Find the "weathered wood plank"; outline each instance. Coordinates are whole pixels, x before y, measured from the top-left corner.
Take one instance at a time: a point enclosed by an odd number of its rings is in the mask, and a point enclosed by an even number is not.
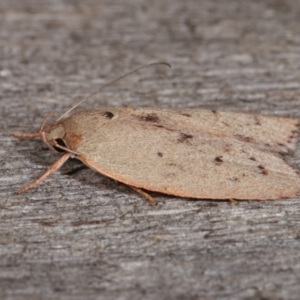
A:
[[[17,140],[7,133],[12,130],[33,131],[37,129],[46,114],[53,109],[55,117],[102,84],[140,65],[156,61],[168,61],[173,69],[157,68],[145,70],[107,89],[84,106],[84,109],[106,104],[115,106],[200,107],[284,116],[300,117],[300,66],[299,14],[298,1],[213,1],[205,0],[139,1],[76,1],[0,0],[0,7],[0,142],[1,146],[0,206],[0,281],[1,299],[287,299],[299,299],[300,250],[299,199],[259,202],[245,201],[236,206],[222,201],[193,201],[160,195],[155,195],[160,205],[153,207],[129,188],[81,166],[79,162],[71,161],[36,188],[23,195],[16,195],[15,191],[40,175],[59,156],[43,149],[40,140]],[[299,149],[292,163],[300,164]]]

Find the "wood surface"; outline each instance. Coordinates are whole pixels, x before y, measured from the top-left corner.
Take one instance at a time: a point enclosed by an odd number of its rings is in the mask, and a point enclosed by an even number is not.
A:
[[[42,174],[61,155],[46,151],[40,139],[20,140],[9,135],[10,131],[33,132],[37,130],[46,114],[52,111],[55,118],[59,116],[75,103],[109,81],[144,64],[160,61],[169,62],[173,68],[155,67],[144,70],[108,88],[80,108],[108,106],[206,108],[300,118],[300,10],[299,1],[182,0],[78,1],[0,0],[0,247],[0,299],[7,299],[271,299],[299,299],[300,291],[300,199],[269,201],[243,201],[236,205],[226,201],[194,200],[151,193],[159,203],[154,207],[132,189],[82,166],[78,160],[70,161],[38,187],[18,196],[16,191]],[[300,146],[298,142],[298,149],[290,161],[296,168],[300,166]]]

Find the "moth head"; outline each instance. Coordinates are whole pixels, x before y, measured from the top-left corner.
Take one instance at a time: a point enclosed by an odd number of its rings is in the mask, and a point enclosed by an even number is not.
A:
[[[43,141],[48,148],[57,152],[70,152],[66,145],[66,144],[64,140],[65,134],[65,130],[62,124],[54,122],[55,123],[50,124],[43,129],[40,133],[41,133],[41,137]]]

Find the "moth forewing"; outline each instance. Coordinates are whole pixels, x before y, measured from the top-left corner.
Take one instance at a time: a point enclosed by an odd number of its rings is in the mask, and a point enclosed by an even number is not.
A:
[[[69,149],[77,153],[77,158],[93,169],[101,173],[133,187],[185,197],[221,199],[255,199],[259,200],[284,198],[296,196],[299,191],[300,178],[296,171],[287,164],[277,153],[282,148],[293,149],[296,141],[298,121],[287,118],[279,118],[224,112],[215,112],[204,110],[179,110],[143,108],[106,108],[80,112],[73,115],[56,125],[64,128],[64,142]],[[281,133],[272,135],[271,129]]]

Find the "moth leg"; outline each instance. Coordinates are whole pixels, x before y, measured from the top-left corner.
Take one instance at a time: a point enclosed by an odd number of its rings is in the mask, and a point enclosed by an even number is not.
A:
[[[30,138],[39,137],[40,135],[40,133],[28,133],[14,132],[10,132],[10,134],[16,137],[21,138]]]
[[[150,203],[150,204],[155,205],[157,205],[157,201],[154,199],[156,198],[154,198],[147,193],[141,189],[131,186],[132,189],[136,191],[136,192],[140,194],[147,199]]]
[[[52,173],[59,169],[68,159],[72,154],[73,153],[66,153],[61,157],[52,165],[51,165],[43,175],[31,183],[17,191],[18,194],[24,193],[26,191],[36,186],[37,185]]]

